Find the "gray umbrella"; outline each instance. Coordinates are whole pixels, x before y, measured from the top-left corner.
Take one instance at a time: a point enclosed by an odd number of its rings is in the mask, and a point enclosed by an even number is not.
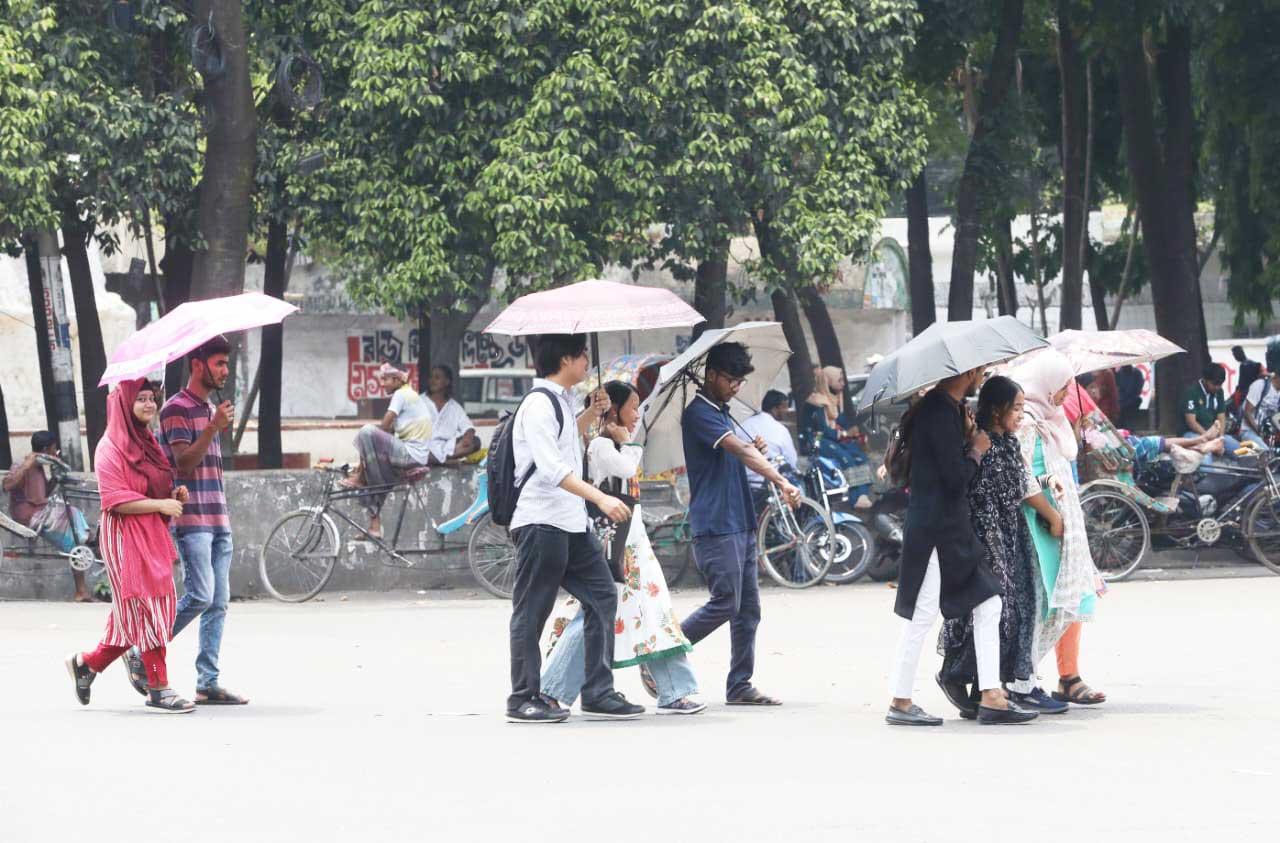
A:
[[[906,344],[883,359],[874,367],[861,394],[859,409],[864,410],[877,403],[893,401],[975,368],[1005,362],[1049,343],[1015,318],[1007,315],[988,320],[973,321],[935,322]]]

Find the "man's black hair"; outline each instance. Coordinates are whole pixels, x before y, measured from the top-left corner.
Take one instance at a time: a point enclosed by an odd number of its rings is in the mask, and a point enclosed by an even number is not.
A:
[[[585,334],[546,334],[538,336],[534,352],[535,369],[538,377],[547,378],[560,371],[563,357],[575,358],[586,352],[587,338]]]
[[[49,431],[45,430],[41,430],[33,433],[31,437],[31,449],[32,453],[43,453],[51,446],[57,443],[57,437]]]
[[[1280,338],[1273,338],[1267,342],[1264,357],[1267,369],[1270,374],[1280,373]]]
[[[220,335],[207,341],[197,348],[188,353],[188,362],[198,360],[207,365],[208,359],[219,354],[229,355],[231,351],[231,345],[225,336]]]
[[[761,407],[764,412],[769,412],[778,406],[787,404],[789,400],[786,394],[778,390],[769,390],[765,395],[762,401]]]
[[[709,351],[706,357],[706,370],[711,371],[716,371],[731,378],[744,378],[754,371],[749,352],[744,345],[734,342],[717,344]]]
[[[1231,347],[1231,352],[1235,360],[1239,362],[1245,362],[1247,357],[1243,348],[1241,345],[1236,345]]]
[[[1226,376],[1226,370],[1221,364],[1215,363],[1209,363],[1204,368],[1202,372],[1202,377],[1206,382],[1220,386],[1225,382]]]

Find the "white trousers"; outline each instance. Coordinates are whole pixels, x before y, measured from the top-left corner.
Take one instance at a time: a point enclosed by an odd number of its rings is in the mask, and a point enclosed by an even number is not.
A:
[[[890,693],[894,699],[912,699],[917,669],[924,644],[938,617],[941,586],[939,561],[936,549],[931,557],[917,597],[912,618],[904,623],[890,680]],[[999,652],[999,625],[1002,609],[1002,602],[1000,596],[992,596],[974,608],[972,614],[973,618],[979,691],[992,690],[1000,687]]]

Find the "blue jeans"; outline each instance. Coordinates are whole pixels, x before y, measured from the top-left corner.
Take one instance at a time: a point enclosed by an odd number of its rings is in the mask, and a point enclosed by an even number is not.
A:
[[[751,689],[751,680],[754,670],[754,652],[756,632],[761,616],[758,581],[758,570],[754,535],[749,530],[729,535],[697,537],[693,541],[695,564],[707,583],[711,598],[686,618],[681,626],[686,639],[695,645],[726,622],[730,624],[731,646],[731,663],[726,685],[728,699],[735,699]]]
[[[565,628],[555,648],[544,666],[541,678],[541,692],[557,700],[565,706],[571,706],[577,698],[585,681],[585,647],[583,613],[581,609]],[[698,691],[696,678],[684,652],[675,650],[669,656],[644,662],[657,685],[659,706],[667,706]]]
[[[217,687],[219,675],[218,661],[229,594],[229,573],[232,557],[232,536],[229,532],[175,531],[174,537],[184,569],[184,593],[177,605],[173,634],[175,638],[195,617],[200,617],[199,650],[196,662],[198,692]]]

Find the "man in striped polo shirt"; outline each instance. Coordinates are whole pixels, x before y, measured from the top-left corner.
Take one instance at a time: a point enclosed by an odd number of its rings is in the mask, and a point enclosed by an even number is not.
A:
[[[232,557],[232,537],[223,481],[223,469],[219,434],[234,422],[233,402],[210,403],[210,392],[224,388],[229,375],[230,343],[223,337],[216,337],[188,354],[190,376],[187,386],[165,403],[160,413],[160,442],[175,471],[177,484],[187,486],[190,496],[181,516],[173,523],[174,538],[184,567],[184,594],[178,602],[173,637],[196,618],[200,618],[199,651],[196,662],[197,678],[195,701],[196,705],[241,705],[248,700],[220,686],[218,661],[229,594],[229,573]],[[135,688],[145,690],[145,675],[135,675],[133,653],[130,656],[130,679]]]

